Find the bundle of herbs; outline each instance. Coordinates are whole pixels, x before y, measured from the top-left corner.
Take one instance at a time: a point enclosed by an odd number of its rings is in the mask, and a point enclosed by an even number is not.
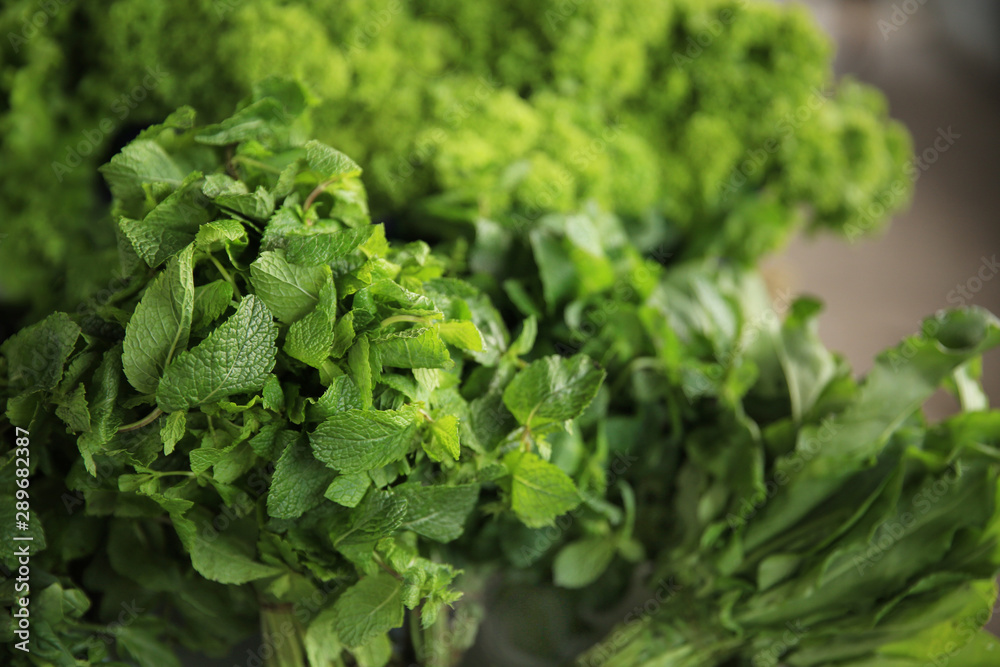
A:
[[[998,490],[1000,422],[978,387],[979,354],[1000,341],[1000,322],[973,308],[928,318],[921,332],[883,355],[862,382],[815,337],[816,302],[797,299],[783,321],[757,274],[714,260],[659,262],[639,252],[622,219],[592,207],[441,243],[391,242],[369,216],[359,165],[332,147],[308,139],[308,96],[298,84],[271,80],[221,123],[198,127],[188,107],[144,131],[101,169],[112,192],[122,270],[113,295],[91,310],[51,314],[1,345],[5,417],[3,563],[14,572],[19,566],[16,537],[31,537],[31,576],[23,589],[13,575],[4,582],[4,657],[13,664],[73,666],[95,664],[179,665],[175,647],[218,656],[259,631],[263,639],[251,658],[277,667],[458,665],[491,610],[490,591],[525,583],[566,589],[573,617],[591,644],[575,659],[581,665],[919,665],[946,653],[951,664],[986,665],[997,643],[981,631],[996,593],[991,579],[1000,566]],[[935,425],[922,418],[921,404],[942,385],[959,396],[963,412]],[[593,621],[597,612],[644,596],[647,601],[613,627]],[[575,644],[548,647],[551,662],[574,660]],[[31,618],[27,654],[15,647],[23,617]],[[24,529],[13,518],[24,507]]]

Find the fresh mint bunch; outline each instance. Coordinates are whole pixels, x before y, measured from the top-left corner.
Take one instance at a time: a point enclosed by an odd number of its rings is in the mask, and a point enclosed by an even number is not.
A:
[[[16,334],[1,345],[6,420],[32,433],[31,490],[36,553],[30,595],[34,636],[31,661],[6,644],[3,651],[14,664],[85,665],[127,659],[145,667],[179,665],[174,645],[217,655],[260,628],[271,665],[386,665],[408,651],[423,664],[452,665],[473,637],[480,604],[473,599],[458,613],[451,607],[503,560],[502,551],[482,555],[458,548],[501,525],[540,530],[570,511],[624,530],[622,513],[602,500],[593,472],[601,453],[580,447],[574,460],[553,456],[553,442],[579,437],[578,421],[601,390],[605,374],[589,357],[530,356],[537,332],[535,319],[526,319],[516,340],[486,294],[461,276],[461,249],[436,254],[424,242],[389,243],[383,226],[370,223],[359,165],[332,147],[304,139],[300,117],[308,101],[298,84],[270,82],[223,122],[200,128],[187,107],[143,132],[101,169],[114,197],[124,284],[99,310],[73,315],[58,312]],[[15,596],[7,588],[3,596],[6,633]],[[4,489],[15,478],[11,455],[4,455]],[[388,632],[403,625],[411,636],[393,641]],[[3,521],[4,544],[10,545],[14,521]],[[6,567],[17,567],[11,546],[1,554]],[[116,620],[124,608],[142,610],[132,618]]]

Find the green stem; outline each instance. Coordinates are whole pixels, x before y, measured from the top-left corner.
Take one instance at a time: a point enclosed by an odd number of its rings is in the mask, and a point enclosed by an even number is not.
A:
[[[243,297],[234,279],[231,275],[213,255],[209,254],[207,256],[212,263],[213,263],[224,279],[232,285],[235,296],[239,299]]]
[[[147,416],[137,421],[117,429],[119,433],[138,429],[149,425],[164,413],[161,409],[156,408]]]

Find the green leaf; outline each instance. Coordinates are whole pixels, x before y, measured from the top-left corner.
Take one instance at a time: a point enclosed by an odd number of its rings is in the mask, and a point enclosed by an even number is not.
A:
[[[160,432],[164,447],[164,455],[169,456],[178,442],[182,439],[186,432],[186,412],[182,411],[177,411],[168,415],[162,427]]]
[[[401,595],[401,583],[389,574],[380,573],[363,578],[338,598],[333,607],[336,612],[335,628],[338,636],[345,646],[351,648],[360,647],[375,637],[402,625],[404,612]]]
[[[581,501],[580,496],[572,480],[558,467],[542,459],[535,454],[518,450],[508,453],[504,458],[504,463],[511,476],[511,505],[513,510],[525,525],[532,528],[538,528],[554,524],[555,518],[577,507]]]
[[[276,465],[267,500],[268,513],[273,517],[284,519],[295,519],[321,502],[334,474],[330,469],[315,459],[307,443],[298,439],[288,445]]]
[[[329,485],[324,494],[326,498],[343,506],[353,508],[360,502],[371,483],[370,477],[365,473],[339,474]]]
[[[290,234],[286,237],[285,253],[288,261],[296,264],[309,266],[327,263],[350,254],[371,237],[375,226],[366,226],[358,228],[341,230],[325,233],[306,234],[302,233]]]
[[[380,467],[405,456],[413,439],[416,428],[413,411],[390,411],[350,410],[334,415],[319,425],[309,437],[315,456],[329,466],[343,473],[357,473]]]
[[[189,247],[171,260],[167,267],[152,283],[142,297],[126,329],[123,352],[123,366],[126,377],[135,389],[142,393],[155,393],[165,368],[176,354],[186,349],[191,328],[195,295],[193,280],[193,245]]]
[[[604,370],[599,369],[587,356],[579,355],[566,359],[554,355],[537,360],[515,376],[505,389],[503,395],[503,402],[521,424],[534,428],[545,424],[573,419],[583,412],[597,393],[605,376]]]
[[[348,364],[354,383],[358,389],[363,409],[371,409],[373,401],[373,378],[370,345],[367,336],[360,336],[348,352]]]
[[[326,266],[305,267],[288,263],[285,259],[283,251],[265,251],[250,267],[250,280],[258,297],[264,302],[278,320],[287,323],[291,323],[303,317],[317,305],[321,289],[330,279],[330,269]]]
[[[451,321],[442,323],[436,326],[441,339],[446,343],[467,351],[478,352],[484,350],[484,343],[483,336],[472,321]]]
[[[460,455],[459,419],[454,415],[446,414],[436,419],[430,424],[431,434],[430,443],[424,442],[424,450],[432,460],[439,462],[448,457],[457,461]]]
[[[237,537],[234,530],[219,532],[214,529],[207,518],[197,515],[193,518],[174,516],[173,523],[182,543],[190,555],[193,566],[205,578],[224,584],[241,584],[281,574],[283,569],[255,561],[252,547]]]
[[[6,357],[10,382],[27,392],[53,389],[61,380],[66,362],[72,352],[81,333],[80,327],[65,313],[54,313],[43,320],[20,331],[5,341],[0,347],[0,351]]]
[[[121,381],[121,346],[115,346],[106,352],[91,381],[88,393],[93,397],[90,402],[91,420],[91,429],[77,438],[77,444],[82,456],[87,471],[93,476],[97,475],[96,464],[93,457],[113,438],[121,424],[121,419],[117,412],[118,398]]]
[[[310,167],[327,178],[350,175],[356,175],[361,173],[361,167],[346,155],[318,141],[312,140],[305,144],[306,152],[306,159]]]
[[[285,400],[280,381],[277,376],[272,374],[267,379],[262,389],[263,405],[265,409],[275,412],[279,412],[285,408]]]
[[[226,309],[233,300],[233,285],[225,280],[221,279],[199,286],[195,287],[195,293],[191,329],[196,331],[213,323]]]
[[[119,220],[119,225],[122,231],[130,240],[138,255],[151,267],[156,267],[193,242],[201,225],[209,220],[209,213],[200,200],[201,194],[197,186],[202,174],[194,171],[180,187],[161,202],[140,221],[124,217]]]
[[[85,394],[86,392],[84,384],[80,383],[72,393],[60,400],[56,408],[56,415],[65,422],[70,429],[77,432],[84,432],[90,430],[90,413]]]
[[[181,663],[173,649],[168,643],[157,638],[161,630],[150,627],[145,627],[141,624],[133,624],[119,623],[114,636],[120,651],[129,656],[141,667],[181,667]]]
[[[307,411],[307,416],[310,421],[322,421],[337,413],[352,409],[362,409],[362,400],[358,389],[349,376],[341,375],[333,379],[321,397]]]
[[[164,149],[153,140],[141,139],[132,142],[126,146],[99,170],[103,175],[114,197],[127,202],[143,199],[145,195],[142,185],[150,183],[162,183],[179,187],[185,174]]]
[[[319,302],[313,311],[290,326],[283,349],[286,354],[315,368],[322,368],[324,363],[329,357],[335,340],[334,327],[336,308],[336,294],[334,282],[327,282],[320,289]]]
[[[553,564],[554,578],[556,585],[566,588],[581,588],[596,581],[612,561],[617,549],[617,539],[613,536],[594,536],[575,541],[562,548],[557,555]]]
[[[395,488],[396,493],[407,502],[407,514],[400,528],[415,532],[423,537],[443,543],[455,540],[462,534],[467,517],[472,512],[479,495],[479,486],[474,484],[451,486],[443,485],[425,486],[405,485]]]
[[[243,298],[237,311],[192,350],[183,353],[169,366],[160,383],[156,398],[161,409],[167,412],[187,409],[239,393],[258,390],[262,387],[275,363],[276,351],[275,343],[278,331],[266,306],[252,294]]]
[[[224,249],[231,259],[245,249],[248,243],[247,231],[241,222],[233,219],[224,219],[202,224],[196,235],[194,243],[198,249],[210,253]]]
[[[778,352],[788,385],[793,419],[798,423],[811,408],[834,374],[837,366],[832,354],[822,345],[817,332],[817,316],[821,309],[821,303],[811,299],[799,299],[792,304],[791,311],[781,329],[781,341]]]
[[[438,334],[436,327],[422,327],[401,332],[382,335],[371,340],[371,344],[377,351],[382,365],[387,367],[404,368],[449,368],[454,366],[444,342]]]

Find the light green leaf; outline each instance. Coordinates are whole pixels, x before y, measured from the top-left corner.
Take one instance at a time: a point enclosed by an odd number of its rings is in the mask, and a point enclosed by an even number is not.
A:
[[[403,457],[407,453],[416,429],[413,411],[388,411],[351,410],[334,415],[319,425],[310,437],[315,457],[342,473],[357,473],[380,467]]]
[[[328,233],[306,234],[289,234],[286,238],[285,252],[287,261],[306,266],[325,264],[335,259],[344,257],[355,251],[358,247],[371,237],[375,226],[366,226],[358,228],[340,230]]]
[[[182,410],[237,394],[260,389],[274,366],[276,353],[275,343],[278,331],[266,306],[252,294],[243,298],[237,311],[192,350],[182,353],[167,369],[157,391],[157,398],[160,408],[166,412]]]
[[[334,605],[336,615],[335,628],[340,640],[349,648],[360,647],[375,637],[402,625],[404,612],[401,595],[401,582],[385,572],[365,577],[342,594]]]
[[[134,388],[142,393],[155,393],[166,367],[176,354],[186,349],[191,328],[195,295],[193,280],[193,246],[188,246],[185,250],[171,260],[167,267],[152,283],[142,297],[126,329],[122,359],[125,375]]]
[[[322,286],[319,296],[319,302],[313,311],[290,326],[283,349],[286,354],[315,368],[321,368],[330,355],[335,338],[334,327],[336,308],[336,293],[334,283],[329,281]]]
[[[423,327],[403,331],[398,333],[384,334],[371,340],[371,345],[377,352],[382,365],[387,367],[404,368],[451,368],[453,364],[447,349],[435,327]]]
[[[348,352],[348,365],[359,392],[363,409],[371,409],[373,401],[373,380],[370,345],[367,336],[360,336]]]
[[[161,438],[164,443],[164,455],[170,455],[174,449],[175,445],[182,439],[186,432],[186,412],[182,411],[177,411],[168,415],[161,429]]]
[[[573,419],[582,413],[597,393],[605,376],[604,371],[596,366],[587,356],[578,355],[568,359],[553,355],[535,361],[514,377],[504,390],[503,402],[521,424],[534,428],[545,424]]]
[[[248,242],[247,232],[242,223],[233,219],[224,219],[202,224],[195,237],[195,246],[200,250],[211,253],[224,248],[231,259],[245,248]]]
[[[449,457],[457,461],[460,455],[459,420],[455,415],[448,414],[435,419],[430,425],[431,433],[431,442],[423,442],[424,450],[432,460],[439,462]]]
[[[511,501],[512,509],[525,525],[532,528],[538,528],[554,524],[555,518],[575,508],[580,502],[580,496],[572,480],[558,467],[542,459],[533,453],[517,450],[507,454],[504,458],[504,463],[511,475]]]
[[[304,267],[286,262],[283,251],[264,251],[250,267],[250,280],[258,297],[264,302],[278,320],[287,323],[291,323],[303,317],[314,308],[319,301],[320,289],[330,280],[331,273],[328,266]]]
[[[438,332],[442,340],[446,343],[467,351],[479,352],[484,349],[484,342],[483,337],[473,322],[465,320],[440,323],[437,327]]]
[[[578,540],[567,545],[560,550],[553,564],[554,578],[556,585],[566,588],[581,588],[590,584],[597,580],[611,562],[617,549],[618,541],[614,536],[596,536]]]
[[[179,186],[184,178],[185,174],[164,149],[153,140],[141,139],[132,142],[126,146],[106,164],[99,168],[115,198],[126,201],[142,200],[144,196],[143,185],[149,183],[162,183]]]
[[[356,175],[361,173],[361,167],[346,155],[318,141],[312,140],[305,144],[306,152],[306,159],[310,167],[321,174],[326,178],[330,178],[352,174]]]
[[[353,508],[360,502],[371,483],[370,477],[365,473],[339,474],[329,485],[324,494],[326,498],[343,506]]]

